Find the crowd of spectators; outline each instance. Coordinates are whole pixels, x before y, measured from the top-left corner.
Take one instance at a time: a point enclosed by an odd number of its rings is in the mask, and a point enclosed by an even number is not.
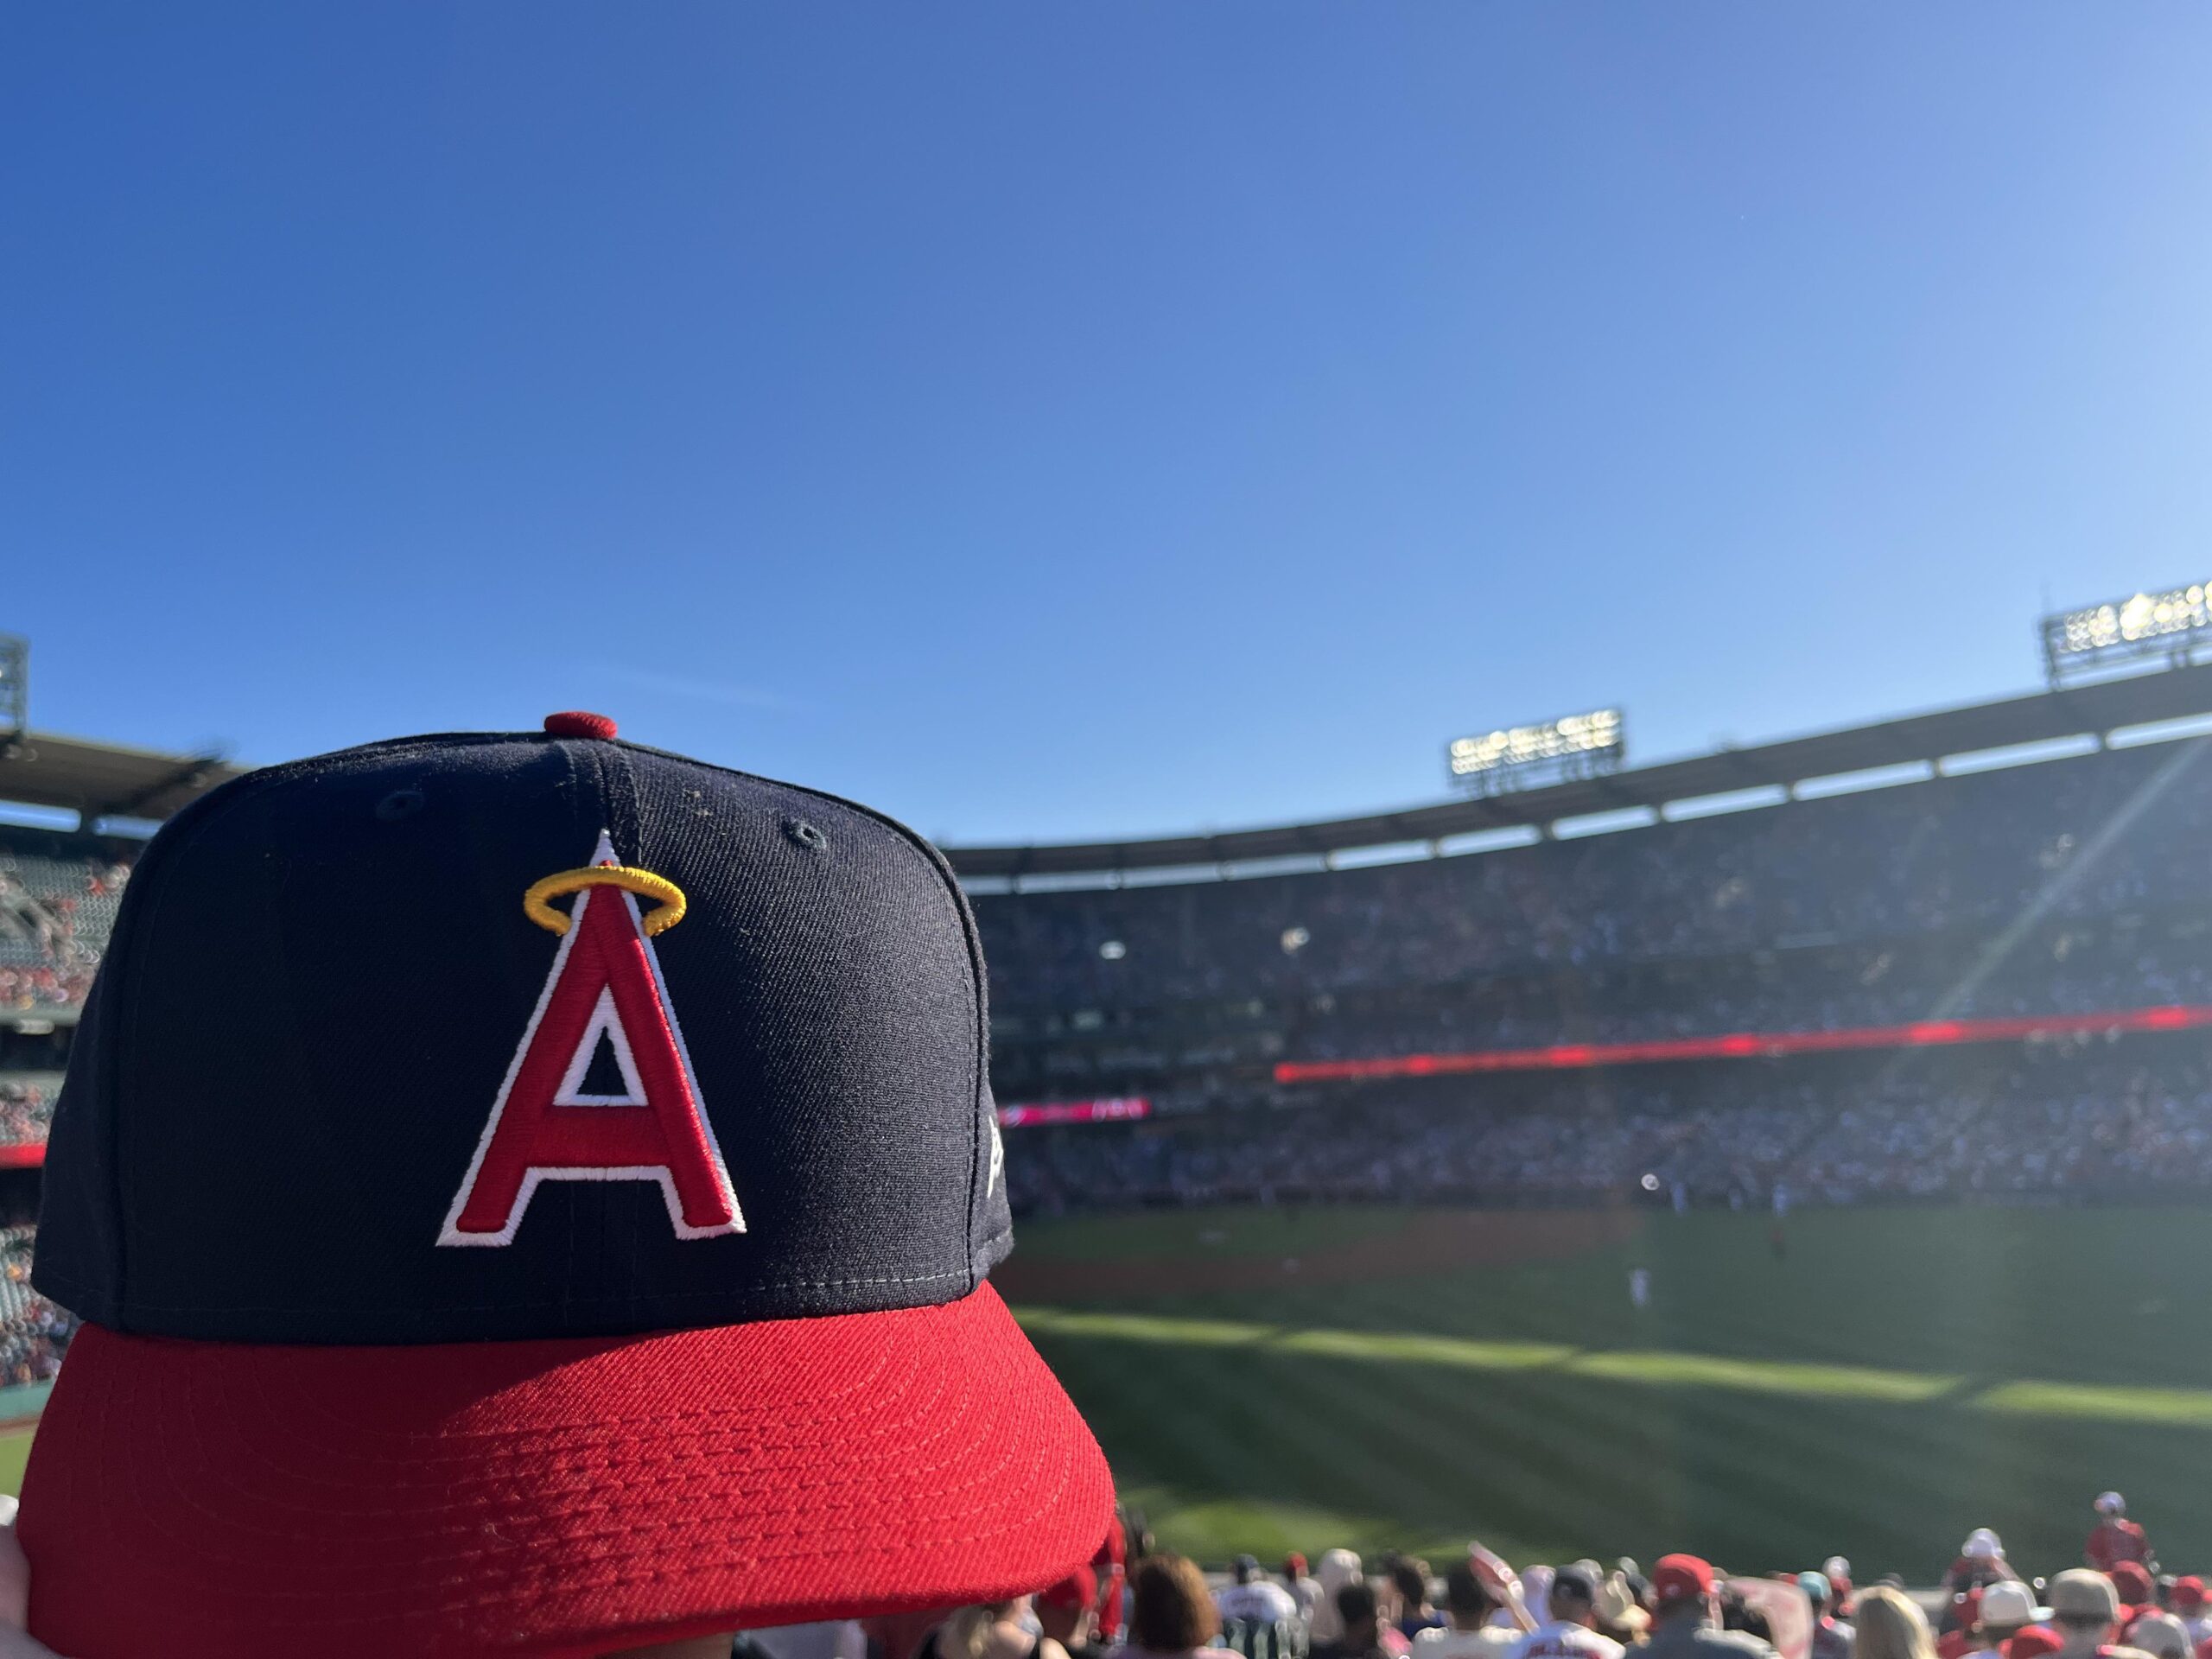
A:
[[[1976,1528],[1933,1591],[1910,1591],[1897,1574],[1857,1585],[1850,1560],[1838,1554],[1799,1571],[1733,1575],[1689,1553],[1661,1555],[1648,1572],[1631,1558],[1514,1567],[1478,1542],[1439,1574],[1428,1561],[1392,1553],[1370,1564],[1349,1549],[1330,1548],[1314,1564],[1293,1553],[1270,1574],[1253,1555],[1240,1556],[1220,1583],[1187,1558],[1156,1551],[1136,1517],[1122,1516],[1093,1563],[1033,1595],[971,1607],[757,1633],[739,1640],[746,1659],[1624,1659],[1639,1650],[1653,1659],[2212,1659],[2212,1602],[2201,1575],[2163,1573],[2148,1536],[2115,1491],[2099,1496],[2081,1562],[2035,1579],[2016,1570],[1993,1529]]]
[[[0,1229],[0,1388],[48,1381],[56,1375],[78,1323],[70,1315],[30,1287],[30,1268],[36,1228],[28,1224]]]
[[[61,1081],[60,1074],[0,1072],[0,1145],[42,1144],[47,1139]]]
[[[1805,944],[1894,939],[1954,929],[1987,936],[2034,907],[2063,920],[2191,901],[2197,893],[2199,849],[2190,827],[2212,810],[2212,769],[2202,765],[2199,744],[2123,752],[1515,849],[1328,873],[1106,890],[1046,891],[976,897],[995,1008],[1019,1014],[1440,983],[1535,968],[1582,970],[1636,958],[1738,954]]]
[[[1960,1050],[1940,1055],[1776,1064],[1752,1062],[1514,1077],[1433,1077],[1359,1084],[1318,1096],[1305,1090],[1138,1124],[1081,1124],[1014,1130],[1006,1136],[1008,1192],[1018,1211],[1282,1199],[1571,1203],[1623,1193],[1679,1204],[1758,1205],[2040,1195],[2084,1198],[2212,1192],[2212,1068],[2188,1039],[2148,1039],[2060,1049]]]
[[[0,834],[0,1008],[28,1008],[81,1002],[106,944],[130,866],[111,846],[37,831],[12,830]]]
[[[1678,1039],[1743,1033],[1781,1033],[1893,1027],[1933,1018],[2018,1018],[2212,1003],[2212,927],[2151,925],[2029,930],[1999,950],[1980,939],[1945,945],[1845,946],[1787,955],[1611,967],[1573,975],[1497,976],[1459,986],[1319,995],[1289,1007],[1255,1002],[1200,1019],[1118,1014],[1087,1023],[995,1019],[994,1078],[1009,1098],[1073,1089],[1093,1093],[1158,1092],[1196,1070],[1306,1060]]]

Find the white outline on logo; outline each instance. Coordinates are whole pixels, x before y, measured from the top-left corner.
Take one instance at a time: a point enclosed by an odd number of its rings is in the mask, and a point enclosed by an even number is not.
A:
[[[651,1180],[658,1184],[671,1225],[680,1240],[744,1233],[744,1219],[700,1091],[688,1050],[651,937],[645,933],[635,896],[620,888],[587,887],[578,892],[569,929],[561,935],[556,952],[437,1242],[440,1246],[498,1247],[512,1244],[539,1183],[548,1180],[590,1181]],[[670,1169],[666,1165],[527,1168],[505,1224],[497,1233],[461,1232],[457,1225],[474,1191],[481,1164],[495,1137],[513,1085],[578,934],[586,906],[603,893],[620,897],[641,944],[690,1094],[715,1180],[732,1215],[728,1223],[699,1229],[685,1224]],[[577,1094],[602,1028],[613,1042],[626,1084],[643,1103],[644,1092],[621,1022],[612,1007],[611,987],[602,987],[601,997],[554,1101],[558,1105],[606,1105],[631,1103]],[[602,830],[590,862],[594,865],[618,863],[608,832]]]
[[[603,986],[573,1057],[552,1101],[557,1106],[639,1106],[650,1103],[636,1067],[628,1037],[613,999],[610,985]],[[587,1094],[581,1092],[602,1034],[608,1039],[624,1085],[624,1093],[613,1095]]]

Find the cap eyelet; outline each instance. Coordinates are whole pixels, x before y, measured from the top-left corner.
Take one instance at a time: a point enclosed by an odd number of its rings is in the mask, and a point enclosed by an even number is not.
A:
[[[374,815],[378,821],[387,823],[397,822],[410,817],[420,811],[427,803],[422,791],[412,789],[401,789],[390,793],[378,801],[374,810]]]
[[[796,844],[810,851],[819,851],[827,847],[827,838],[823,832],[810,823],[794,818],[784,820],[783,828],[785,836]]]

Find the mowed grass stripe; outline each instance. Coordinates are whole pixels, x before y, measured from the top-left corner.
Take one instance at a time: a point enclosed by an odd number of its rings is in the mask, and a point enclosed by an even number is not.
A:
[[[1414,1331],[1414,1340],[1380,1369],[1404,1400],[1421,1404],[1426,1422],[1443,1432],[1433,1436],[1469,1447],[1474,1465],[1472,1478],[1448,1489],[1433,1481],[1426,1459],[1409,1463],[1440,1518],[1457,1529],[1469,1522],[1539,1556],[1558,1556],[1571,1541],[1618,1531],[1621,1505],[1636,1492],[1659,1502],[1653,1455],[1668,1427],[1632,1396],[1566,1376],[1548,1356],[1572,1356],[1573,1347],[1510,1335],[1490,1338],[1477,1366],[1424,1363],[1429,1332]],[[1362,1315],[1396,1323],[1401,1332],[1358,1333],[1402,1338],[1406,1329],[1440,1322],[1434,1281],[1402,1280],[1374,1287],[1362,1300]],[[1325,1330],[1300,1330],[1296,1345],[1340,1351]],[[1357,1359],[1344,1373],[1358,1376]]]
[[[2212,1427],[2212,1390],[2095,1385],[2018,1379],[1971,1389],[1962,1376],[1643,1349],[1577,1349],[1558,1343],[1440,1336],[1425,1332],[1286,1327],[1264,1322],[1029,1306],[1016,1309],[1016,1317],[1033,1333],[1173,1347],[1252,1349],[1313,1357],[1498,1373],[1547,1371],[1639,1387],[1688,1387],[1808,1398],[1911,1404],[1945,1399],[1962,1408],[2016,1415],[2083,1417],[2114,1421]]]
[[[2000,1414],[2088,1419],[2104,1421],[2157,1424],[2186,1427],[2212,1427],[2212,1390],[2187,1389],[2020,1380],[1995,1385],[1980,1392],[1973,1402],[1975,1408]]]
[[[1385,1460],[1339,1435],[1346,1402],[1332,1388],[1312,1386],[1311,1367],[1265,1363],[1266,1353],[1224,1321],[1194,1321],[1198,1340],[1179,1353],[1171,1342],[1119,1343],[1077,1328],[1032,1331],[1046,1357],[1071,1386],[1119,1470],[1133,1469],[1140,1484],[1160,1487],[1179,1496],[1210,1485],[1230,1491],[1267,1488],[1271,1473],[1301,1446],[1328,1446],[1332,1491],[1340,1507],[1389,1515],[1403,1497],[1402,1463]],[[1238,1350],[1258,1364],[1227,1363],[1224,1350]],[[1157,1457],[1162,1441],[1172,1456]]]

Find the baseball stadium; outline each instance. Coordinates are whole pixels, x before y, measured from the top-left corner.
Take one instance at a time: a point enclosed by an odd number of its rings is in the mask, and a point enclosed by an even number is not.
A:
[[[1957,1536],[1996,1523],[2021,1559],[2073,1559],[2097,1492],[2119,1487],[2171,1559],[2212,1559],[2201,1474],[2212,1444],[2212,1385],[2200,1363],[2212,1281],[2212,920],[2202,825],[2212,819],[2212,669],[2193,660],[2204,592],[2134,601],[2174,620],[2114,673],[2109,627],[2054,618],[2048,684],[2037,691],[1649,766],[1627,766],[1618,710],[1454,744],[1452,798],[1370,817],[1150,841],[948,849],[984,941],[1005,1178],[1019,1248],[994,1281],[1096,1429],[1127,1505],[1164,1545],[1211,1563],[1338,1547],[1452,1555],[1474,1537],[1516,1560],[1688,1548],[1752,1573],[1847,1554],[1859,1572],[1929,1582]],[[0,1251],[4,1477],[13,1486],[74,1322],[29,1287],[43,1149],[79,1020],[139,849],[161,820],[242,769],[219,754],[157,754],[30,728],[19,695],[0,750]]]

